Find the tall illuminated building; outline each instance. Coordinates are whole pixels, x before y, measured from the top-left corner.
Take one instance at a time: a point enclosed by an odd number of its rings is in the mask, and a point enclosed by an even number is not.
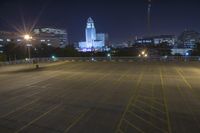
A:
[[[82,42],[79,42],[79,51],[87,52],[90,51],[105,51],[106,49],[106,44],[108,41],[108,35],[104,33],[96,33],[96,30],[93,19],[91,17],[89,18],[88,18],[86,26],[85,33],[86,41]]]
[[[90,17],[89,19],[88,17],[87,23],[86,30],[85,28],[86,39],[87,47],[93,47],[94,45],[94,43],[96,39],[96,29],[95,28],[93,19]]]

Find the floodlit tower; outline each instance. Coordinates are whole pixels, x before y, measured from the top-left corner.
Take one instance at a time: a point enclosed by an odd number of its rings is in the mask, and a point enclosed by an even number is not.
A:
[[[95,40],[96,40],[96,29],[95,28],[93,19],[90,17],[89,19],[88,17],[86,29],[85,31],[86,33],[86,40],[87,46],[92,48]]]
[[[151,13],[152,1],[150,0],[148,0],[148,8],[147,19],[147,23],[148,35],[151,36]]]

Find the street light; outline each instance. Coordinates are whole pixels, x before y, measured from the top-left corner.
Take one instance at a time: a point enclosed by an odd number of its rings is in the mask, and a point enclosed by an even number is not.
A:
[[[109,57],[111,57],[111,54],[109,53],[106,55]]]
[[[145,53],[145,51],[142,51],[142,55],[146,54]]]
[[[27,41],[29,41],[33,38],[29,35],[27,33],[25,36],[24,34],[24,39]]]
[[[31,55],[30,48],[32,45],[27,42],[30,42],[32,38],[33,37],[28,34],[25,35],[24,36],[24,40],[28,43],[25,45],[29,48],[28,49],[29,61],[31,59]]]
[[[112,58],[111,54],[109,53],[108,52],[107,57],[110,61]]]
[[[148,52],[147,54],[146,50],[145,50],[141,51],[141,53],[137,56],[140,57],[147,58],[148,56]]]
[[[190,54],[188,53],[190,52],[186,52],[185,55],[185,61],[187,61]]]

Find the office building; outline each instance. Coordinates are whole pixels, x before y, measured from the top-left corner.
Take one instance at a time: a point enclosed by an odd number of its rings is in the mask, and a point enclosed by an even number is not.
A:
[[[197,31],[188,30],[186,31],[185,31],[182,33],[181,34],[178,39],[178,43],[179,47],[186,48],[194,48],[196,45],[196,43],[200,42],[200,33],[196,32]]]
[[[141,39],[137,39],[135,42],[135,44],[148,45],[158,45],[164,43],[165,43],[170,46],[174,46],[176,43],[177,39],[175,35],[158,35],[160,36],[145,37]]]
[[[68,45],[68,38],[66,30],[61,29],[49,28],[41,28],[39,29],[34,29],[33,32],[33,36],[35,39],[34,38],[35,42],[35,43],[39,44],[44,43],[48,45],[49,46],[64,48],[65,47]]]
[[[0,53],[3,53],[4,52],[4,48],[6,44],[13,42],[14,43],[21,43],[22,39],[20,38],[19,34],[18,34],[14,32],[0,31]]]

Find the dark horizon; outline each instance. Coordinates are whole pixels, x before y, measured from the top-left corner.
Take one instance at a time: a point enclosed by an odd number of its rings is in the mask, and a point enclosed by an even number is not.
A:
[[[16,27],[21,30],[24,23],[26,26],[24,27],[32,27],[34,22],[36,27],[53,27],[62,28],[66,29],[69,34],[70,41],[75,42],[79,41],[84,40],[85,36],[84,32],[87,18],[91,17],[94,19],[97,32],[101,32],[108,33],[110,37],[111,41],[115,42],[128,40],[137,36],[141,37],[147,35],[147,10],[148,0],[125,1],[116,1],[112,0],[108,1],[102,0],[96,1],[92,1],[88,0],[84,1],[75,0],[70,2],[62,0],[57,1],[55,0],[31,0],[27,1],[23,0],[2,0],[0,6],[0,30],[5,30],[16,31]],[[187,29],[192,30],[200,31],[200,19],[199,15],[200,9],[200,2],[196,0],[184,1],[177,0],[172,2],[172,0],[168,1],[154,0],[152,3],[152,15],[152,34],[158,35],[159,34],[170,34],[179,35],[183,31]]]

